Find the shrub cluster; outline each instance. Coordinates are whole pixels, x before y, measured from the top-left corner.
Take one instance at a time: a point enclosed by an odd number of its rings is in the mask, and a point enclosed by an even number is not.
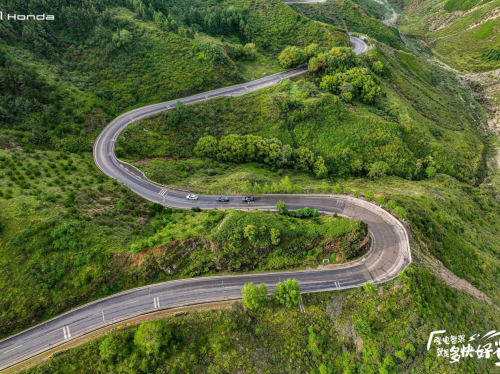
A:
[[[240,163],[256,161],[264,163],[274,168],[287,167],[293,166],[296,170],[311,171],[319,178],[323,178],[329,173],[321,156],[316,156],[306,147],[301,147],[294,149],[288,144],[284,144],[279,140],[275,138],[271,139],[265,139],[259,136],[251,135],[240,136],[232,133],[232,135],[224,136],[218,141],[214,136],[206,136],[199,139],[194,150],[195,154],[201,158],[210,158],[225,162],[231,162]]]
[[[379,96],[381,89],[376,83],[369,70],[365,68],[356,67],[358,61],[355,54],[350,48],[342,47],[336,47],[330,50],[312,43],[304,49],[297,47],[286,47],[282,52],[279,57],[280,64],[285,68],[291,68],[307,62],[309,71],[323,76],[322,80],[320,84],[320,88],[327,90],[341,97],[343,101],[350,102],[355,98],[367,103],[373,103],[375,99]],[[379,60],[372,65],[372,69],[379,74],[383,71],[383,65]]]

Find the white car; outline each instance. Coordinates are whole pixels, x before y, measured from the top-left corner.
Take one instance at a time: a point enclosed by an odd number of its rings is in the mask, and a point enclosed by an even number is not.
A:
[[[188,200],[198,200],[198,196],[196,195],[187,195],[186,198]]]

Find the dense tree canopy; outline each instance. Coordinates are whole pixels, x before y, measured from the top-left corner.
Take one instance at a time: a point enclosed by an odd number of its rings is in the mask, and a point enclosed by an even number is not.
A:
[[[275,300],[289,308],[293,306],[298,305],[300,296],[300,286],[297,280],[291,279],[287,279],[282,283],[278,283],[274,292],[273,297]]]
[[[298,170],[305,171],[312,171],[317,178],[323,178],[327,176],[328,170],[322,157],[320,156],[316,157],[307,147],[300,147],[294,150],[290,145],[284,144],[277,139],[265,139],[259,136],[251,135],[240,136],[240,135],[231,134],[223,137],[218,141],[214,136],[206,136],[199,139],[194,150],[195,154],[201,158],[211,158],[226,162],[233,162],[237,163],[250,162],[262,162],[274,168],[287,167],[293,167]]]
[[[135,333],[134,340],[135,344],[147,355],[154,354],[158,354],[161,348],[167,344],[171,338],[171,330],[165,322],[166,321],[158,320],[156,321],[148,322],[144,322]]]
[[[267,286],[263,283],[257,287],[253,283],[245,284],[242,290],[243,297],[242,301],[244,305],[247,309],[253,310],[257,309],[268,301],[267,292]]]

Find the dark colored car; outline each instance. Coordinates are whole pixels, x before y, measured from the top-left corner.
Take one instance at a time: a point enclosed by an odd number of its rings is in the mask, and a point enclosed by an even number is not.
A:
[[[224,196],[220,196],[222,197],[217,197],[217,202],[229,202],[229,198]]]
[[[248,197],[250,196],[246,196],[242,198],[242,201],[250,203],[250,202],[254,202],[255,200],[256,199],[252,196]]]

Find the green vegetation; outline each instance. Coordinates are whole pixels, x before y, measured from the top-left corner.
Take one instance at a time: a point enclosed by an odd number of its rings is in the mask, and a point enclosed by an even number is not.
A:
[[[437,58],[452,67],[464,71],[489,71],[500,67],[500,60],[491,57],[491,51],[497,48],[500,43],[500,19],[494,16],[500,3],[498,0],[463,0],[421,1],[407,0],[403,2],[405,7],[404,16],[401,20],[401,30],[425,40],[427,46],[431,47]]]
[[[364,370],[371,373],[404,372],[461,373],[483,373],[495,371],[496,354],[489,360],[475,357],[461,358],[459,363],[450,364],[450,358],[438,357],[435,344],[429,352],[426,347],[430,332],[439,329],[446,330],[448,335],[466,335],[467,339],[475,333],[494,330],[500,323],[497,310],[465,293],[453,290],[421,268],[413,265],[395,281],[374,287],[376,292],[370,293],[356,289],[336,292],[302,294],[306,314],[300,314],[298,305],[288,308],[275,300],[252,310],[244,310],[239,302],[234,303],[231,309],[212,310],[199,312],[193,311],[181,318],[170,317],[112,332],[73,349],[67,353],[23,372],[27,374],[64,373],[104,373],[129,371],[143,373],[173,373],[234,373],[236,369],[242,372],[281,373],[352,373]],[[150,331],[152,346],[161,347],[158,354],[148,354],[142,343],[143,331]]]
[[[132,244],[131,251],[138,253],[135,257],[141,259],[141,268],[157,280],[168,280],[172,277],[190,277],[199,275],[212,274],[222,271],[239,272],[287,269],[310,265],[317,266],[324,257],[336,262],[340,262],[360,256],[367,249],[359,246],[367,235],[366,225],[361,222],[328,216],[305,219],[261,212],[219,211],[208,211],[197,215],[191,222],[182,220],[172,225],[168,216],[157,220],[160,228],[163,222],[164,229],[159,229],[156,234],[138,243]],[[145,258],[143,254],[137,252],[154,247],[158,248]],[[168,269],[169,278],[161,274],[160,268]]]
[[[3,296],[0,302],[1,336],[62,312],[78,304],[150,282],[204,274],[213,274],[222,270],[231,271],[277,269],[316,264],[325,256],[341,261],[346,258],[339,254],[360,243],[366,234],[366,228],[363,223],[330,217],[317,218],[313,221],[286,217],[272,218],[263,213],[221,212],[207,212],[199,213],[167,210],[158,205],[150,206],[139,197],[103,176],[94,165],[91,157],[48,151],[39,152],[0,151],[0,209],[1,213],[0,248],[0,284],[3,290]],[[172,249],[172,259],[162,259],[164,264],[180,264],[178,258],[194,243],[199,243],[198,249],[185,259],[186,264],[169,276],[159,270],[153,256],[133,255],[127,252],[131,247],[135,252],[161,245]],[[231,243],[237,250],[222,246],[216,256],[208,249],[206,235],[212,240]],[[260,229],[258,235],[251,240],[244,237],[244,228],[252,224]],[[340,238],[340,245],[335,247],[322,244],[328,238]],[[212,232],[223,219],[224,223],[219,229]],[[292,230],[289,226],[294,220],[296,228]]]
[[[300,294],[301,292],[299,283],[295,280],[289,279],[282,282],[278,283],[275,290],[273,295],[273,299],[289,308],[299,305]]]
[[[214,136],[207,136],[199,139],[193,152],[199,157],[213,159],[224,162],[242,163],[247,162],[262,162],[270,166],[274,169],[293,166],[297,170],[305,171],[311,170],[318,179],[326,176],[328,171],[321,156],[317,157],[306,147],[301,147],[297,149],[293,149],[288,145],[283,145],[277,138],[269,139],[264,139],[260,136],[248,135],[243,136],[237,135],[222,136],[219,142]]]
[[[268,295],[267,289],[265,284],[261,284],[261,285],[257,287],[253,283],[245,284],[242,290],[242,296],[243,294],[242,302],[245,307],[250,310],[254,310],[259,308],[267,302],[268,298],[267,293]]]
[[[351,194],[380,205],[404,222],[411,234],[413,255],[434,257],[500,305],[499,202],[488,179],[487,161],[494,140],[485,132],[486,114],[452,73],[432,65],[409,51],[427,49],[425,42],[406,46],[396,30],[378,21],[389,14],[380,3],[364,0],[287,5],[277,0],[171,0],[92,0],[82,3],[48,0],[43,3],[62,16],[53,23],[0,23],[0,80],[0,205],[0,336],[5,336],[89,301],[137,286],[193,276],[316,267],[324,258],[338,264],[364,255],[368,228],[363,222],[319,214],[308,207],[289,211],[284,203],[277,203],[276,212],[175,210],[146,202],[96,170],[90,154],[93,139],[111,118],[131,108],[249,80],[309,61],[309,74],[242,97],[224,98],[189,106],[178,103],[173,111],[131,125],[118,139],[117,156],[138,166],[153,180],[196,191],[224,194],[300,193]],[[33,368],[27,373],[232,373],[236,372],[295,373],[490,372],[496,361],[473,357],[454,364],[425,347],[431,331],[442,329],[454,335],[482,333],[498,328],[500,320],[494,306],[452,289],[429,273],[423,260],[413,264],[395,280],[381,286],[368,283],[361,289],[302,295],[305,313],[299,313],[300,284],[290,279],[279,284],[269,300],[266,284],[245,286],[242,303],[235,303],[230,310],[191,312],[187,316],[150,321],[107,334]],[[499,2],[447,0],[437,2],[404,0],[403,30],[425,40],[440,59],[459,69],[489,70],[498,66],[499,18],[488,19]],[[358,57],[352,54],[344,27],[370,36],[376,48]],[[17,12],[17,1],[3,0],[2,11]],[[39,1],[28,0],[26,6],[38,12]]]
[[[342,71],[352,71],[353,82],[343,82],[339,93],[337,84],[331,86],[343,99],[321,89],[321,85],[314,76],[308,76],[295,82],[285,81],[280,85],[240,97],[219,99],[186,107],[186,114],[180,124],[182,131],[170,128],[168,115],[161,115],[130,126],[119,136],[118,145],[123,149],[122,158],[134,162],[148,157],[191,158],[198,140],[208,135],[219,139],[228,134],[241,135],[251,134],[266,139],[276,138],[293,149],[306,147],[317,157],[321,156],[330,175],[337,177],[358,176],[380,177],[384,175],[394,175],[410,179],[423,179],[432,177],[434,170],[471,183],[482,181],[485,176],[486,135],[477,131],[476,123],[485,124],[486,114],[450,72],[442,70],[407,52],[398,51],[382,46],[357,58],[340,50],[336,62],[324,69],[326,76],[338,77],[340,83],[344,76]],[[220,163],[200,162],[196,160],[176,161],[175,167],[156,159],[153,163],[136,163],[151,179],[175,185],[199,187],[205,185],[232,165],[228,162]],[[378,86],[382,93],[373,105],[367,105],[361,101],[372,98],[378,91]],[[347,93],[353,95],[353,104],[345,103]],[[191,169],[185,173],[178,173],[187,166]],[[325,82],[336,82],[336,78],[328,78]],[[272,181],[260,179],[263,183]]]
[[[356,32],[364,34],[374,38],[380,42],[398,49],[404,49],[405,47],[397,29],[383,24],[379,20],[386,11],[385,7],[377,2],[373,1],[359,0],[354,1],[346,0],[338,0],[321,3],[290,4],[291,8],[299,13],[312,19],[339,27],[343,29],[345,24],[350,32]]]
[[[45,9],[39,9],[38,1],[30,0],[25,3],[25,9],[35,9],[42,13],[48,9],[58,15],[54,22],[5,22],[0,25],[0,37],[6,42],[0,46],[0,130],[0,145],[12,147],[11,143],[31,148],[40,147],[74,152],[91,151],[93,141],[105,124],[125,110],[237,83],[278,70],[277,55],[288,44],[305,45],[315,42],[328,47],[348,44],[346,33],[334,32],[332,26],[319,23],[298,15],[279,0],[261,1],[229,0],[224,2],[191,0],[188,4],[178,1],[166,3],[153,0],[97,0],[76,4],[50,0],[44,3]],[[3,14],[21,12],[15,0],[2,1]]]

